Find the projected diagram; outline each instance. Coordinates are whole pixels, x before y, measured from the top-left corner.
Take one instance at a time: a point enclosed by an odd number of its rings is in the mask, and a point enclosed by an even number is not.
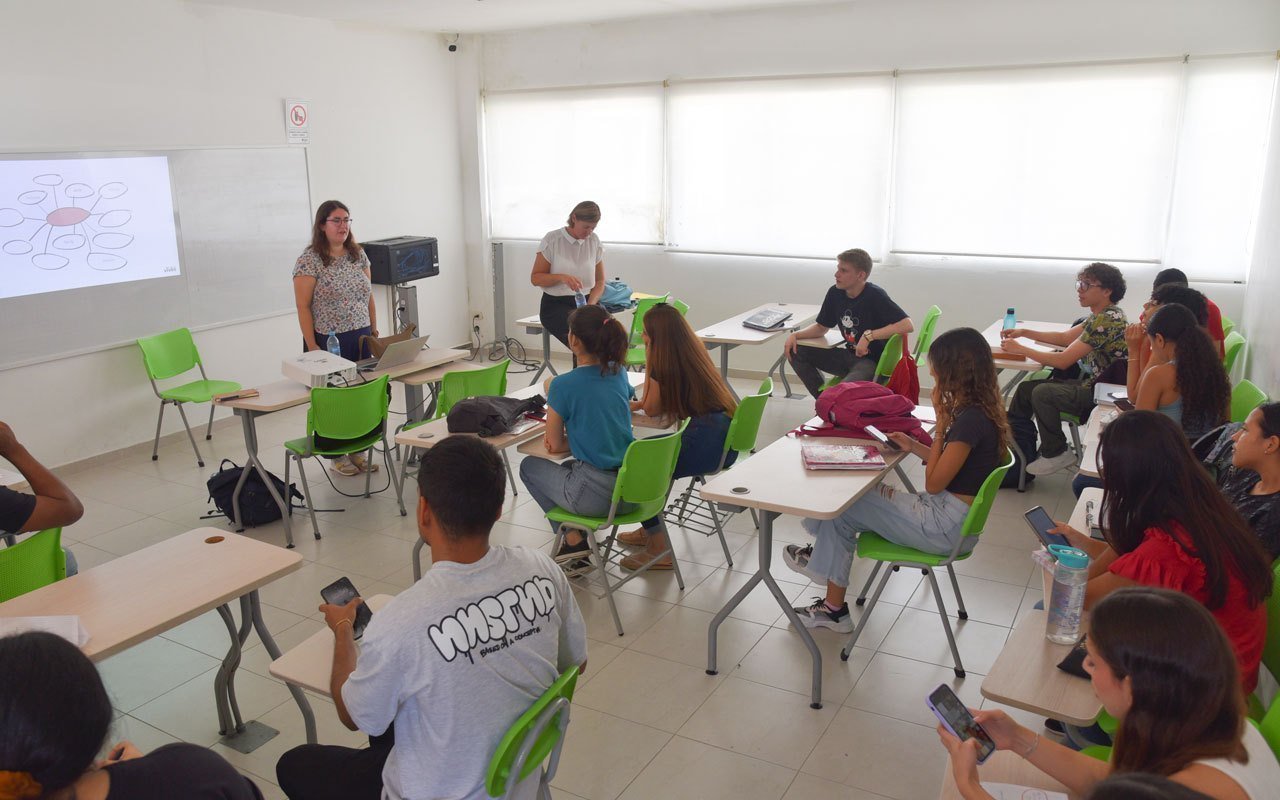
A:
[[[49,173],[33,176],[32,183],[36,186],[16,196],[20,208],[0,208],[0,227],[10,229],[8,237],[0,233],[0,238],[5,240],[0,247],[8,255],[29,256],[32,266],[45,270],[58,270],[67,267],[74,258],[82,259],[88,267],[101,271],[116,271],[128,265],[128,259],[120,252],[134,241],[134,236],[126,231],[133,215],[129,209],[110,206],[129,191],[129,187],[118,180],[94,187],[82,182],[67,183],[62,175]]]

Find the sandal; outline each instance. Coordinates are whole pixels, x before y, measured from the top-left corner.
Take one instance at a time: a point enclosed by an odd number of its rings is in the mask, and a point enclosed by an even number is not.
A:
[[[673,563],[669,554],[660,560],[655,560],[659,557],[644,553],[626,556],[618,562],[620,567],[626,570],[635,571],[645,568],[658,571],[673,570]]]
[[[340,475],[350,477],[360,474],[361,470],[346,455],[333,460],[330,464],[330,469]]]
[[[633,547],[644,547],[648,544],[649,534],[642,528],[632,531],[619,533],[615,540],[622,545]]]
[[[358,472],[363,472],[367,471],[373,473],[378,472],[379,466],[375,463],[369,462],[363,455],[357,454],[351,454],[349,457],[350,462],[354,465]]]

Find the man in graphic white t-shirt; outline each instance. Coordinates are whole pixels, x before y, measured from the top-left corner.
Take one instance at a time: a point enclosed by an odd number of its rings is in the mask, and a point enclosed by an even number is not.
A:
[[[585,624],[563,571],[543,552],[521,547],[489,546],[489,531],[500,514],[505,490],[505,470],[497,450],[475,437],[454,436],[429,449],[420,464],[417,516],[420,535],[432,549],[432,567],[423,577],[373,616],[357,649],[352,630],[358,600],[344,606],[320,606],[336,638],[330,689],[340,718],[348,728],[370,734],[369,749],[304,744],[284,754],[276,766],[279,785],[292,800],[383,798],[485,799],[484,776],[489,761],[504,732],[569,666],[586,664]]]

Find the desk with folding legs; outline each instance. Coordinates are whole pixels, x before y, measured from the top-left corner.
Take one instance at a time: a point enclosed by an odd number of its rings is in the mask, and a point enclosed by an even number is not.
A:
[[[763,304],[695,332],[709,350],[719,349],[720,372],[731,392],[737,397],[729,381],[729,351],[743,345],[760,345],[775,340],[778,336],[788,334],[816,317],[820,307],[816,305],[777,302]],[[762,331],[744,326],[743,321],[761,311],[779,309],[791,312],[792,316],[783,327],[770,331]],[[768,371],[769,378],[777,371],[784,390],[784,396],[792,396],[786,373],[786,354],[782,353]]]

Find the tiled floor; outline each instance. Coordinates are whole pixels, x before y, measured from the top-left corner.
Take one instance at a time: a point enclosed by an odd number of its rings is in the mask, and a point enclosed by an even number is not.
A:
[[[566,749],[554,785],[562,798],[738,798],[742,800],[936,798],[945,762],[924,697],[939,682],[950,683],[967,702],[981,704],[980,684],[1018,615],[1041,597],[1028,554],[1035,543],[1020,514],[1037,503],[1064,520],[1073,506],[1065,474],[1041,479],[1025,494],[1001,491],[983,541],[973,557],[956,568],[971,619],[953,623],[969,677],[957,681],[929,590],[919,574],[900,573],[893,578],[849,662],[837,658],[845,636],[816,632],[824,657],[824,708],[808,708],[809,655],[762,586],[721,626],[718,676],[705,675],[707,623],[758,563],[750,515],[735,517],[728,537],[735,567],[727,568],[717,540],[675,531],[687,588],[680,593],[671,574],[645,575],[625,586],[617,602],[627,635],[618,638],[606,605],[584,590],[578,593],[591,638],[589,668],[576,695]],[[211,746],[257,780],[267,797],[284,797],[275,785],[274,762],[284,750],[304,741],[302,719],[283,684],[268,676],[266,651],[252,636],[235,686],[244,715],[280,729],[280,735],[249,756],[219,745],[212,694],[213,677],[226,648],[226,628],[210,613],[99,665],[119,714],[115,736],[134,740],[144,751],[178,738]],[[411,583],[410,552],[417,530],[397,512],[393,489],[366,499],[342,497],[331,488],[317,464],[307,468],[320,508],[347,510],[319,514],[323,540],[313,540],[305,515],[295,518],[295,538],[304,568],[262,589],[267,624],[285,650],[321,628],[319,589],[346,574],[365,595],[399,592]],[[61,471],[86,505],[85,518],[63,533],[84,570],[196,526],[221,524],[198,519],[208,508],[204,482],[211,469],[199,469],[184,438],[162,446],[159,461],[151,462],[149,449],[85,469]],[[552,533],[524,491],[509,500],[493,541],[549,549]],[[283,473],[282,440],[302,434],[306,410],[296,409],[259,419],[260,445],[271,469]],[[811,401],[773,398],[767,407],[760,442],[771,441],[812,414]],[[236,425],[200,443],[211,468],[223,457],[243,461],[243,444]],[[328,701],[313,697],[322,742],[360,745],[362,738],[343,729]],[[775,573],[789,599],[803,601],[821,592],[775,559]],[[775,526],[775,548],[807,539],[797,519],[782,517]],[[261,541],[284,544],[280,523],[247,532]],[[333,478],[349,494],[361,491],[363,479]],[[861,562],[855,569],[855,587],[869,572]],[[921,487],[924,475],[917,464],[910,476]],[[943,592],[950,604],[953,591],[944,579]],[[513,387],[527,382],[513,374]]]

